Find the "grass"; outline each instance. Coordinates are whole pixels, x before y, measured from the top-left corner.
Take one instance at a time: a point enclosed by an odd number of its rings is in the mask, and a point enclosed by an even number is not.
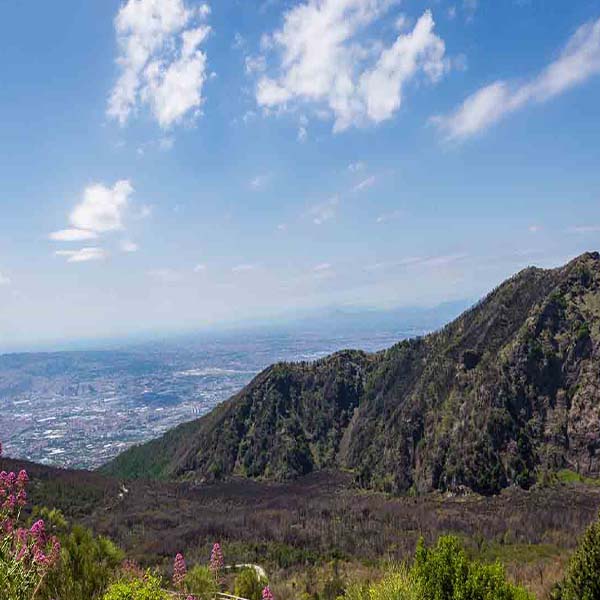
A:
[[[584,484],[600,486],[600,479],[594,478],[586,477],[574,471],[567,469],[563,469],[556,472],[556,478],[559,483],[582,483]]]

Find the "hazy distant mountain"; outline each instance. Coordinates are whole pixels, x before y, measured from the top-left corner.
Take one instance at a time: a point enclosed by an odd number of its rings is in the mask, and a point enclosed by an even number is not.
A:
[[[443,489],[462,484],[487,494],[512,484],[529,485],[545,469],[571,468],[585,474],[600,475],[600,254],[587,253],[559,269],[527,268],[505,282],[481,301],[437,333],[402,342],[385,351],[372,354],[356,351],[341,352],[313,363],[279,363],[265,370],[238,394],[201,419],[179,426],[158,440],[130,449],[105,467],[105,471],[117,475],[205,480],[237,475],[258,478],[284,479],[327,467],[351,468],[362,485],[392,491]]]

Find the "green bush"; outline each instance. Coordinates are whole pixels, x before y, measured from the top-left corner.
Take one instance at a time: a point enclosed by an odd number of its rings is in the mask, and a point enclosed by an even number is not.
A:
[[[564,580],[556,586],[552,593],[552,600],[595,600],[600,598],[600,520],[588,528],[580,542],[577,550],[571,559]]]
[[[245,568],[236,576],[234,584],[234,594],[249,600],[262,600],[262,592],[268,582],[263,578],[259,577],[254,568]]]
[[[189,570],[186,575],[184,581],[184,586],[187,592],[191,594],[198,600],[213,600],[215,594],[219,591],[213,574],[207,566],[196,565]]]
[[[390,574],[380,582],[372,586],[369,595],[369,600],[420,600],[419,587],[413,573],[402,567],[396,572]]]
[[[93,600],[101,597],[123,560],[124,554],[108,538],[96,537],[88,530],[80,526],[69,527],[59,511],[42,509],[41,514],[47,524],[56,532],[61,544],[60,560],[55,569],[49,572],[37,597],[41,600],[60,598],[60,600]]]
[[[169,596],[161,587],[161,582],[158,577],[148,572],[143,579],[130,579],[122,580],[112,584],[108,589],[103,597],[103,600],[168,600]]]
[[[418,545],[412,568],[403,567],[391,573],[380,582],[369,586],[356,585],[348,589],[343,599],[348,600],[533,600],[533,596],[523,588],[515,586],[506,581],[505,572],[499,563],[488,565],[469,560],[458,539],[452,536],[441,536],[434,547],[427,549],[421,540]]]
[[[415,563],[411,572],[415,578],[422,600],[528,600],[534,598],[524,589],[513,585],[507,582],[503,567],[498,563],[488,565],[469,560],[458,539],[452,536],[441,536],[434,547],[426,549],[421,539],[418,545],[415,558]]]

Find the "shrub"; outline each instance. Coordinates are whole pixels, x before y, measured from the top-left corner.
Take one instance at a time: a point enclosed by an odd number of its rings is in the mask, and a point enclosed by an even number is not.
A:
[[[56,564],[60,557],[60,542],[54,537],[47,534],[45,522],[40,518],[29,528],[23,527],[21,521],[21,510],[26,505],[28,476],[24,469],[17,473],[4,471],[0,472],[0,590],[2,597],[11,600],[29,600],[36,597],[46,576]],[[0,457],[2,453],[2,446],[0,442]]]
[[[108,589],[103,597],[103,600],[168,600],[168,593],[161,588],[161,581],[157,576],[147,571],[145,576],[141,579],[136,578],[132,579],[124,579],[112,584]]]
[[[48,573],[37,597],[41,600],[48,600],[58,598],[62,600],[93,600],[102,596],[123,560],[123,552],[107,538],[94,536],[89,530],[79,526],[69,527],[59,510],[42,509],[40,512],[49,528],[56,532],[61,544],[60,560],[56,567]]]
[[[580,542],[578,547],[569,564],[564,580],[556,586],[551,595],[553,600],[594,600],[600,597],[600,520],[588,528]]]
[[[194,596],[198,600],[213,600],[214,596],[219,590],[213,574],[209,567],[197,565],[188,570],[184,580],[184,587],[186,591]]]
[[[369,596],[369,600],[420,600],[419,587],[415,579],[414,575],[405,568],[402,568],[397,571],[389,575],[380,582],[371,587]]]
[[[441,536],[434,547],[427,549],[420,539],[412,568],[402,567],[389,574],[379,583],[369,586],[356,585],[349,588],[343,598],[347,600],[533,600],[533,596],[524,589],[513,585],[506,581],[505,572],[500,564],[486,565],[469,559],[456,538],[452,536]]]
[[[249,600],[262,600],[262,593],[267,584],[266,580],[258,575],[254,568],[245,568],[236,576],[234,584],[234,594]]]
[[[534,598],[524,589],[513,585],[507,582],[503,567],[498,563],[488,565],[469,560],[456,537],[450,536],[441,536],[434,548],[426,549],[421,539],[417,548],[414,565],[411,573],[415,578],[421,600],[528,600]]]

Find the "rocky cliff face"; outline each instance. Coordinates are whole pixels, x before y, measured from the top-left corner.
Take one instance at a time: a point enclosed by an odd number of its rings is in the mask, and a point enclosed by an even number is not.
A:
[[[239,475],[258,478],[284,479],[330,466],[351,469],[361,485],[398,493],[412,489],[422,491],[464,485],[486,494],[513,484],[529,486],[542,471],[568,467],[590,476],[600,476],[600,255],[591,252],[556,270],[529,268],[511,278],[445,328],[431,335],[401,343],[379,354],[345,351],[314,363],[272,365],[238,394],[205,417],[172,430],[161,439],[129,450],[105,467],[105,471],[124,476],[207,479]]]

